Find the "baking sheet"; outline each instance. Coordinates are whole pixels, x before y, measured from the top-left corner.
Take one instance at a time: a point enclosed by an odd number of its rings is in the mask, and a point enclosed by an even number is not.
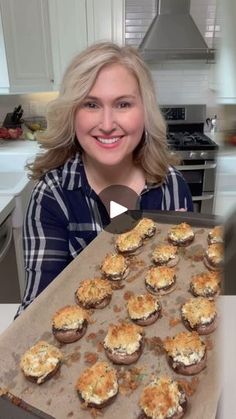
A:
[[[177,267],[177,287],[175,291],[160,298],[163,309],[163,317],[153,324],[144,328],[146,342],[144,351],[137,363],[125,367],[115,366],[119,370],[120,384],[120,392],[112,405],[102,409],[103,418],[136,418],[139,413],[138,401],[144,386],[148,384],[154,374],[166,373],[171,376],[189,383],[193,394],[188,397],[188,409],[184,418],[215,419],[220,390],[218,362],[219,344],[217,340],[218,332],[202,337],[209,349],[208,354],[207,368],[195,377],[188,377],[175,374],[168,365],[164,354],[160,351],[158,338],[174,335],[181,330],[186,330],[181,322],[179,310],[182,303],[192,295],[188,291],[191,275],[206,270],[202,261],[203,250],[207,247],[207,231],[220,221],[212,216],[202,216],[189,213],[174,213],[144,212],[132,211],[117,217],[113,222],[116,230],[132,227],[140,216],[147,216],[156,221],[158,231],[154,237],[145,242],[140,255],[130,259],[130,272],[121,289],[114,290],[110,305],[101,310],[94,310],[85,336],[80,340],[72,344],[60,345],[54,338],[51,332],[51,319],[56,310],[65,305],[75,303],[74,293],[82,279],[100,276],[99,266],[107,253],[114,250],[114,234],[104,231],[86,248],[0,337],[0,386],[5,387],[13,394],[46,413],[58,419],[75,418],[91,418],[95,411],[83,409],[75,390],[75,384],[81,372],[96,360],[107,360],[101,343],[105,336],[110,322],[114,323],[127,318],[126,303],[130,292],[138,293],[145,292],[144,277],[146,270],[151,264],[151,253],[157,243],[166,239],[167,232],[172,225],[185,221],[191,224],[196,234],[193,244],[185,249],[180,250],[180,261]],[[19,361],[22,354],[39,339],[43,339],[61,348],[64,354],[65,360],[59,372],[51,379],[40,386],[26,380],[19,368]],[[132,372],[133,382],[127,382],[128,371]]]

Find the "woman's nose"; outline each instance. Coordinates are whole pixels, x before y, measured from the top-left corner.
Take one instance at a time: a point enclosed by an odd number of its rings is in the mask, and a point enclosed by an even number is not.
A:
[[[112,132],[115,127],[115,115],[112,108],[108,107],[105,107],[102,112],[101,118],[100,129],[105,132]]]

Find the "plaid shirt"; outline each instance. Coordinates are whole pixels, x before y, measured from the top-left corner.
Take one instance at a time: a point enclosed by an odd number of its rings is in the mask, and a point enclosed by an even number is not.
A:
[[[31,303],[38,294],[50,284],[53,280],[111,221],[104,205],[88,183],[83,164],[78,154],[69,160],[61,167],[50,171],[39,181],[33,190],[27,211],[24,226],[24,249],[26,276],[26,288],[22,303],[19,309],[18,314]],[[176,210],[183,208],[189,211],[193,210],[192,198],[187,184],[180,173],[171,166],[164,182],[161,186],[146,186],[140,196],[140,210]]]

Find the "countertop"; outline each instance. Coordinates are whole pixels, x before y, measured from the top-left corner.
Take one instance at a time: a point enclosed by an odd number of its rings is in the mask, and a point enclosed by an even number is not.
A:
[[[37,141],[23,140],[0,140],[0,154],[10,154],[8,153],[17,154],[26,154],[33,155],[37,153],[40,149],[39,143]]]

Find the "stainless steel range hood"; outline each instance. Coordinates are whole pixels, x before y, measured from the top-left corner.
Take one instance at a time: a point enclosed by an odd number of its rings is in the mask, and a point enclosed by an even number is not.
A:
[[[193,60],[210,60],[214,59],[214,49],[209,49],[202,35],[193,20],[190,14],[190,0],[158,0],[158,12],[142,41],[139,48],[145,61],[155,62],[156,61],[177,59],[181,60],[186,59]]]

